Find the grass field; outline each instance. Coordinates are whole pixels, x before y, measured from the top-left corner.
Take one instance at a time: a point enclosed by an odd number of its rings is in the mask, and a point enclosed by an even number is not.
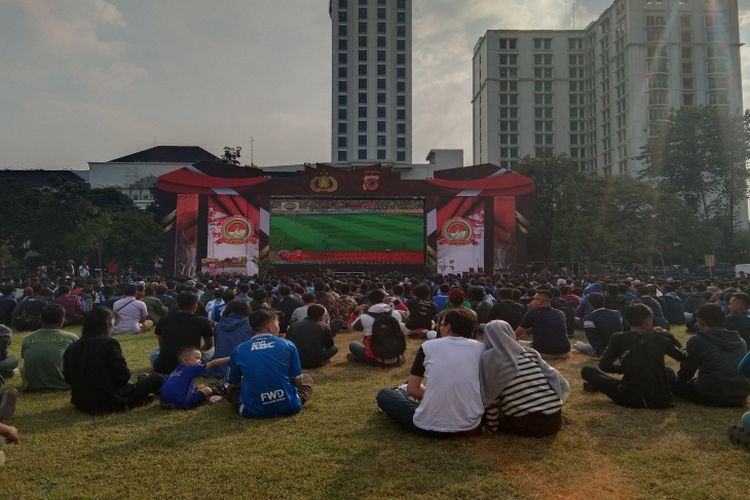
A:
[[[271,216],[270,238],[272,250],[288,250],[298,247],[308,251],[396,251],[400,250],[420,252],[424,251],[424,220],[423,216],[405,215],[360,214],[346,214],[326,215]]]
[[[413,498],[647,498],[748,498],[750,454],[729,444],[724,432],[739,419],[740,410],[704,408],[680,400],[674,409],[661,411],[633,410],[616,407],[602,395],[582,393],[578,371],[591,360],[577,353],[557,365],[570,381],[574,391],[563,411],[569,422],[555,438],[534,439],[497,435],[439,441],[408,434],[376,410],[374,398],[378,388],[403,383],[409,368],[382,369],[350,364],[345,359],[347,342],[360,335],[346,332],[335,339],[341,351],[325,368],[311,371],[316,383],[312,401],[295,417],[261,421],[242,420],[226,402],[185,412],[167,412],[154,405],[122,414],[90,418],[69,406],[67,393],[21,394],[15,417],[9,422],[21,430],[21,444],[7,447],[8,463],[0,471],[0,498],[300,498],[406,497]],[[118,337],[134,374],[147,370],[147,351],[156,344],[153,334]],[[420,342],[409,340],[407,359],[412,360]],[[18,353],[23,335],[15,336],[13,348]],[[21,384],[17,377],[9,385]]]

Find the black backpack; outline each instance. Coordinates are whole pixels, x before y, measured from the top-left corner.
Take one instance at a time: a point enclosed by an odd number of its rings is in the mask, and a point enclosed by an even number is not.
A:
[[[403,354],[406,349],[406,344],[405,337],[401,330],[399,321],[393,317],[391,311],[379,313],[365,313],[374,318],[374,322],[372,326],[372,335],[370,341],[370,349],[376,357],[383,359],[390,359],[395,358]]]

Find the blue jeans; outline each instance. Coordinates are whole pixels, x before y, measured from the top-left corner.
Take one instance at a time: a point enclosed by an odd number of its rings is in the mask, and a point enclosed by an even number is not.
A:
[[[357,361],[366,364],[374,366],[399,366],[404,363],[405,359],[403,356],[396,358],[383,360],[382,364],[380,360],[368,357],[366,353],[366,348],[363,343],[355,341],[351,341],[349,345],[349,350]]]
[[[7,377],[12,375],[14,369],[18,367],[19,362],[17,358],[13,355],[9,355],[4,359],[0,361],[0,374]]]
[[[449,433],[425,430],[416,426],[413,421],[414,414],[419,405],[419,403],[410,398],[401,390],[384,388],[376,395],[376,400],[379,407],[383,412],[399,424],[412,432],[423,436],[441,438],[456,436],[456,433]]]

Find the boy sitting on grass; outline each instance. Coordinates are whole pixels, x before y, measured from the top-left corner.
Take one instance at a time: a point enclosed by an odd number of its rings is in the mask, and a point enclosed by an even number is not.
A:
[[[178,354],[178,365],[165,381],[161,390],[161,407],[165,409],[189,409],[199,406],[215,393],[212,389],[204,385],[195,385],[195,378],[205,375],[206,371],[229,362],[230,357],[218,358],[203,364],[201,360],[202,356],[201,351],[191,346],[180,350]]]

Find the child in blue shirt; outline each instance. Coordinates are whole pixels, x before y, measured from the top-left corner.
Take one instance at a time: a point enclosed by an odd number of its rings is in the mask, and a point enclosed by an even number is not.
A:
[[[212,389],[204,385],[195,385],[195,378],[205,376],[206,371],[229,362],[229,357],[218,358],[203,364],[201,360],[201,351],[192,347],[180,349],[178,356],[179,364],[164,382],[162,386],[160,399],[163,408],[190,409],[200,405],[215,393]]]

